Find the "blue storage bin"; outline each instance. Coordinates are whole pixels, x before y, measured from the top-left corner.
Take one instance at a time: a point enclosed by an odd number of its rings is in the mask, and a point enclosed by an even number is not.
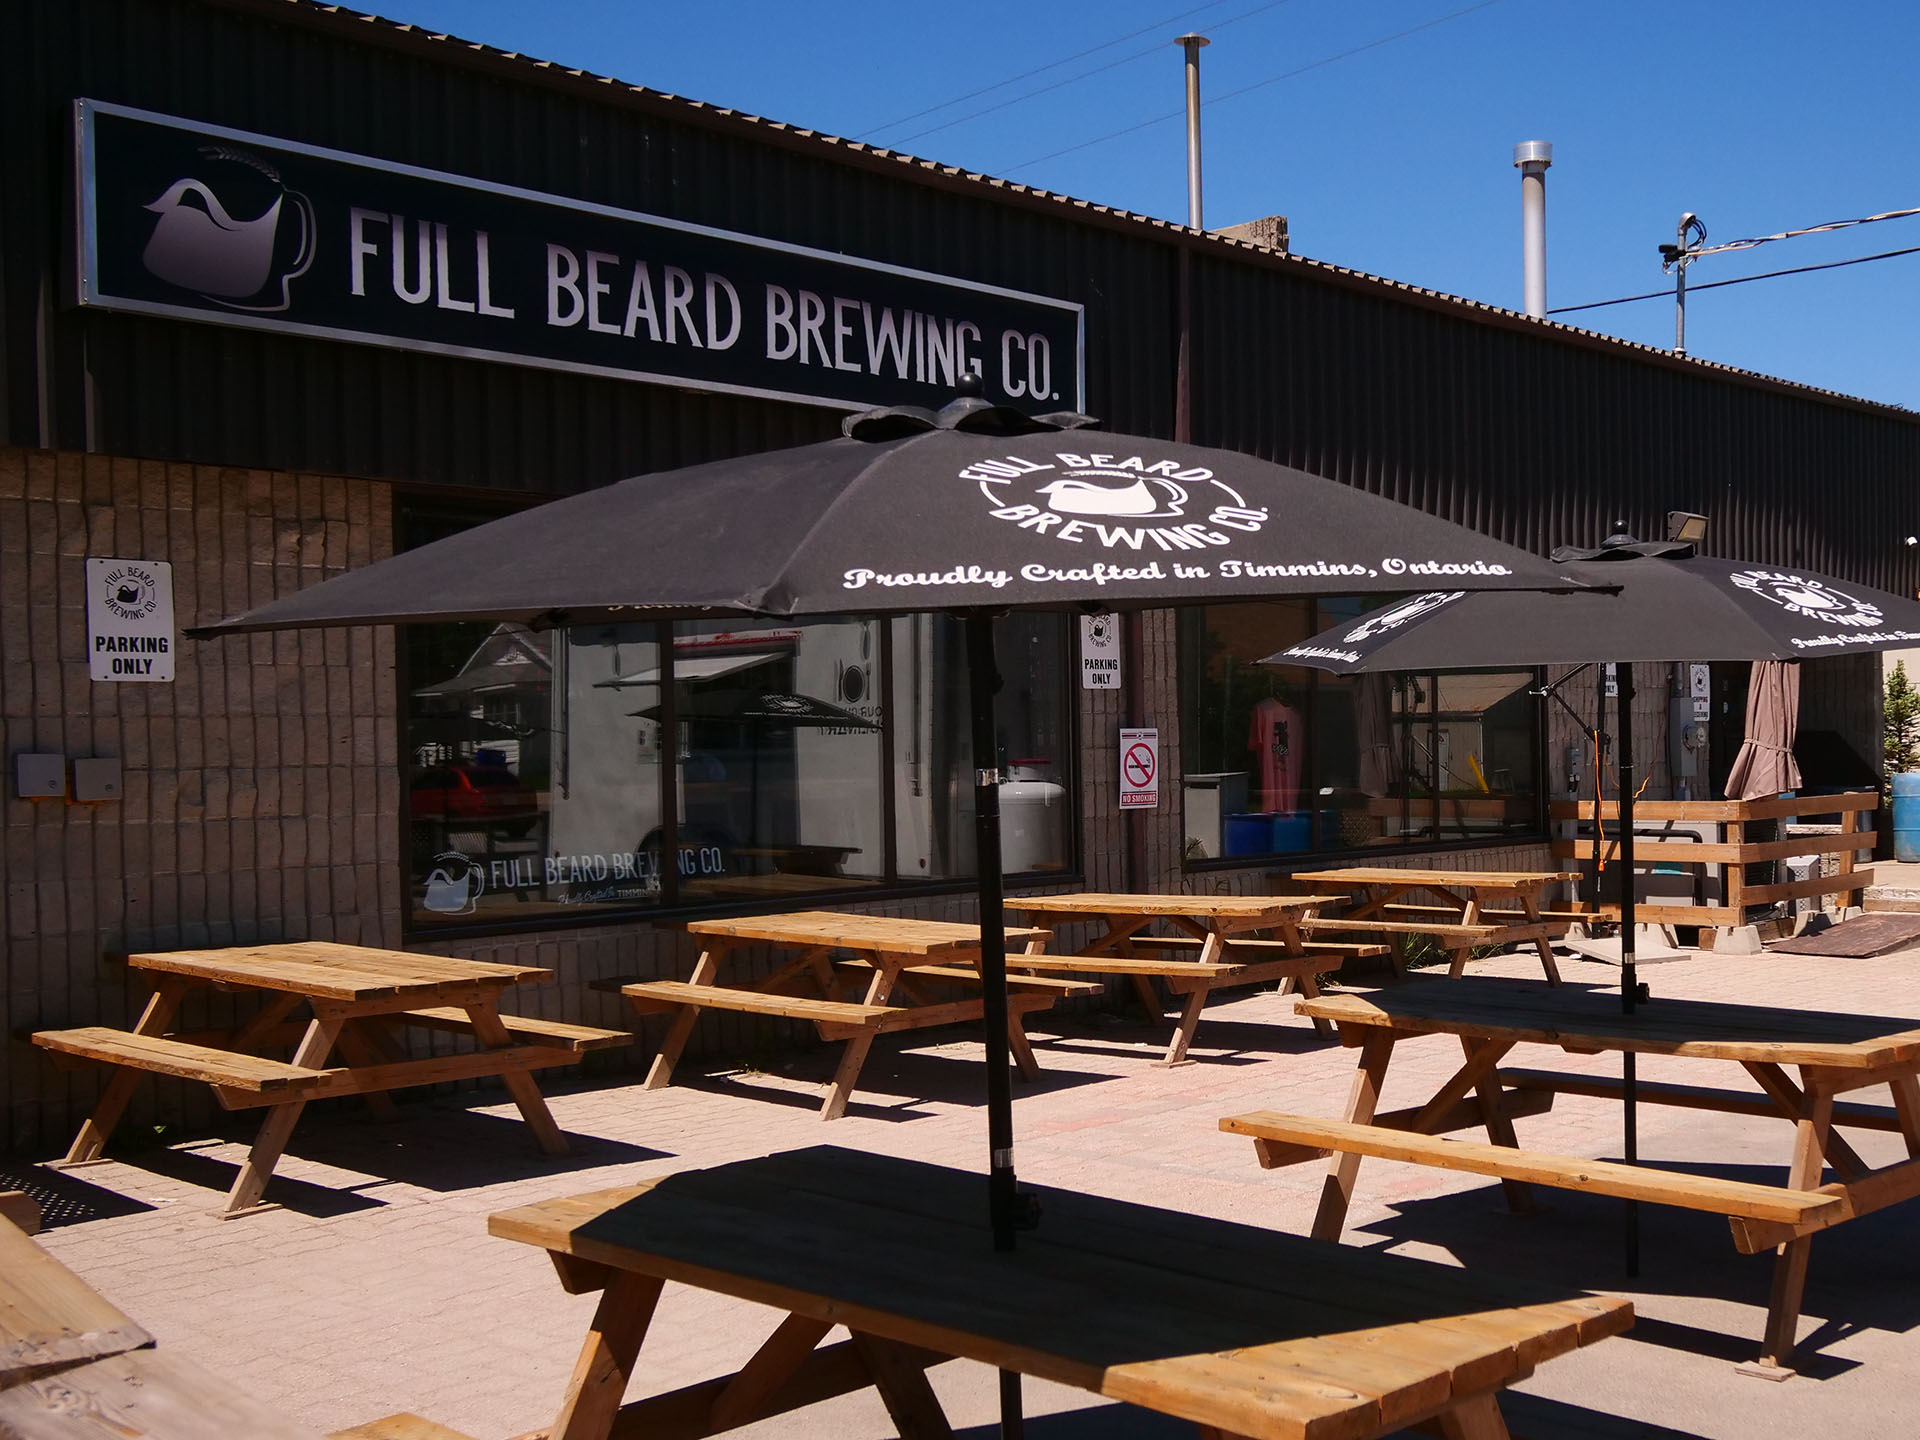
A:
[[[1303,852],[1312,849],[1312,813],[1305,811],[1276,812],[1272,817],[1271,832],[1271,848],[1273,852],[1283,854]]]
[[[1228,815],[1225,819],[1223,840],[1224,852],[1227,856],[1270,854],[1272,838],[1272,815],[1265,812]]]

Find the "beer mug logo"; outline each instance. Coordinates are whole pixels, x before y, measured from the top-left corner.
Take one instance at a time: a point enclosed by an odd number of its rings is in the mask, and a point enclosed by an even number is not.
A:
[[[307,272],[313,260],[315,233],[313,210],[306,196],[287,187],[278,171],[264,159],[247,151],[217,145],[202,147],[196,173],[178,178],[144,208],[158,217],[141,258],[144,265],[156,277],[229,309],[275,313],[290,308],[290,283]]]

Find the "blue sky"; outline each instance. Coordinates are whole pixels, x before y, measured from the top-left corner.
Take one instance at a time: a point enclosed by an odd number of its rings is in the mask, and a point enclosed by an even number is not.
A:
[[[1182,107],[1178,33],[1193,28],[1213,37],[1203,62],[1206,213],[1210,227],[1285,213],[1298,253],[1496,304],[1520,305],[1519,186],[1511,146],[1524,138],[1555,143],[1548,202],[1549,305],[1565,305],[1671,288],[1656,252],[1685,210],[1707,222],[1710,243],[1920,205],[1920,92],[1909,72],[1920,47],[1920,7],[1907,0],[1863,0],[1844,6],[1770,0],[1654,4],[1647,0],[1228,0],[1204,6],[1177,0],[940,5],[724,0],[677,6],[582,0],[538,6],[505,0],[386,0],[380,13],[474,40],[1148,214],[1185,219],[1184,133],[1174,118],[1086,148],[1069,148]],[[1688,350],[1697,356],[1920,410],[1913,340],[1920,317],[1919,255],[1699,293],[1689,302]],[[1920,245],[1920,216],[1699,260],[1690,284]],[[1674,340],[1670,298],[1562,318],[1659,347]],[[914,121],[889,123],[1135,31],[1146,33]],[[926,135],[915,133],[990,107],[990,112]]]

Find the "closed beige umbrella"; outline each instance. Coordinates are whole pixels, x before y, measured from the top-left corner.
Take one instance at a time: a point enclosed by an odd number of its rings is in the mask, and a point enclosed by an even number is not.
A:
[[[1751,665],[1744,740],[1729,774],[1725,796],[1740,801],[1771,797],[1799,787],[1803,779],[1792,754],[1797,725],[1800,680],[1797,662],[1757,661]]]

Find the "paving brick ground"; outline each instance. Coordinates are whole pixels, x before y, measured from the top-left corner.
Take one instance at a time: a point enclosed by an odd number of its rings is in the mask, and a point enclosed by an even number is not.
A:
[[[121,1153],[125,1158],[49,1181],[60,1200],[43,1243],[163,1339],[321,1430],[407,1408],[489,1440],[549,1421],[593,1302],[564,1295],[541,1254],[485,1235],[488,1213],[532,1200],[825,1141],[976,1169],[985,1162],[977,1041],[961,1030],[880,1044],[847,1119],[825,1126],[814,1115],[832,1052],[801,1052],[767,1072],[717,1070],[657,1093],[625,1083],[549,1087],[555,1114],[577,1142],[572,1158],[540,1158],[511,1107],[487,1093],[403,1104],[400,1124],[373,1125],[344,1103],[309,1111],[271,1192],[286,1208],[224,1224],[213,1217],[249,1132]],[[1624,1278],[1619,1203],[1556,1192],[1543,1215],[1509,1216],[1492,1181],[1370,1161],[1363,1167],[1348,1242],[1629,1295],[1641,1316],[1632,1334],[1544,1366],[1508,1405],[1516,1434],[1786,1440],[1834,1432],[1856,1440],[1909,1440],[1920,1427],[1920,1206],[1892,1210],[1840,1228],[1816,1241],[1801,1341],[1812,1351],[1804,1376],[1778,1385],[1735,1375],[1761,1330],[1771,1257],[1739,1257],[1720,1218],[1645,1206],[1642,1278]],[[1210,1010],[1188,1066],[1154,1067],[1161,1040],[1144,1026],[1095,1015],[1036,1031],[1046,1079],[1016,1092],[1022,1178],[1296,1231],[1309,1224],[1320,1167],[1260,1172],[1248,1142],[1218,1133],[1219,1116],[1261,1106],[1337,1115],[1351,1076],[1352,1052],[1321,1041],[1278,995],[1260,992]],[[1643,970],[1657,992],[1920,1016],[1920,951],[1859,962],[1711,956]],[[644,1351],[640,1387],[663,1390],[733,1368],[760,1340],[772,1317],[744,1304],[670,1286]],[[1764,1179],[1750,1167],[1783,1164],[1790,1133],[1785,1124],[1650,1107],[1642,1111],[1642,1154]],[[1034,1440],[1190,1434],[1191,1428],[1030,1381]],[[1618,1108],[1566,1098],[1551,1114],[1520,1122],[1523,1143],[1584,1156],[1618,1155]],[[752,1427],[747,1436],[879,1437],[895,1433],[870,1392]],[[995,1410],[991,1372],[960,1363],[934,1371],[935,1385],[969,1440],[985,1440]],[[1438,1038],[1399,1047],[1387,1085],[1387,1106],[1422,1099],[1457,1062],[1458,1048]],[[1667,1061],[1642,1072],[1725,1082],[1724,1068]],[[1853,1133],[1870,1163],[1895,1156],[1895,1136]],[[1611,970],[1578,959],[1562,963],[1575,983],[1605,983]],[[1537,962],[1485,961],[1483,971],[1538,976]],[[1541,1052],[1523,1063],[1608,1064]]]

